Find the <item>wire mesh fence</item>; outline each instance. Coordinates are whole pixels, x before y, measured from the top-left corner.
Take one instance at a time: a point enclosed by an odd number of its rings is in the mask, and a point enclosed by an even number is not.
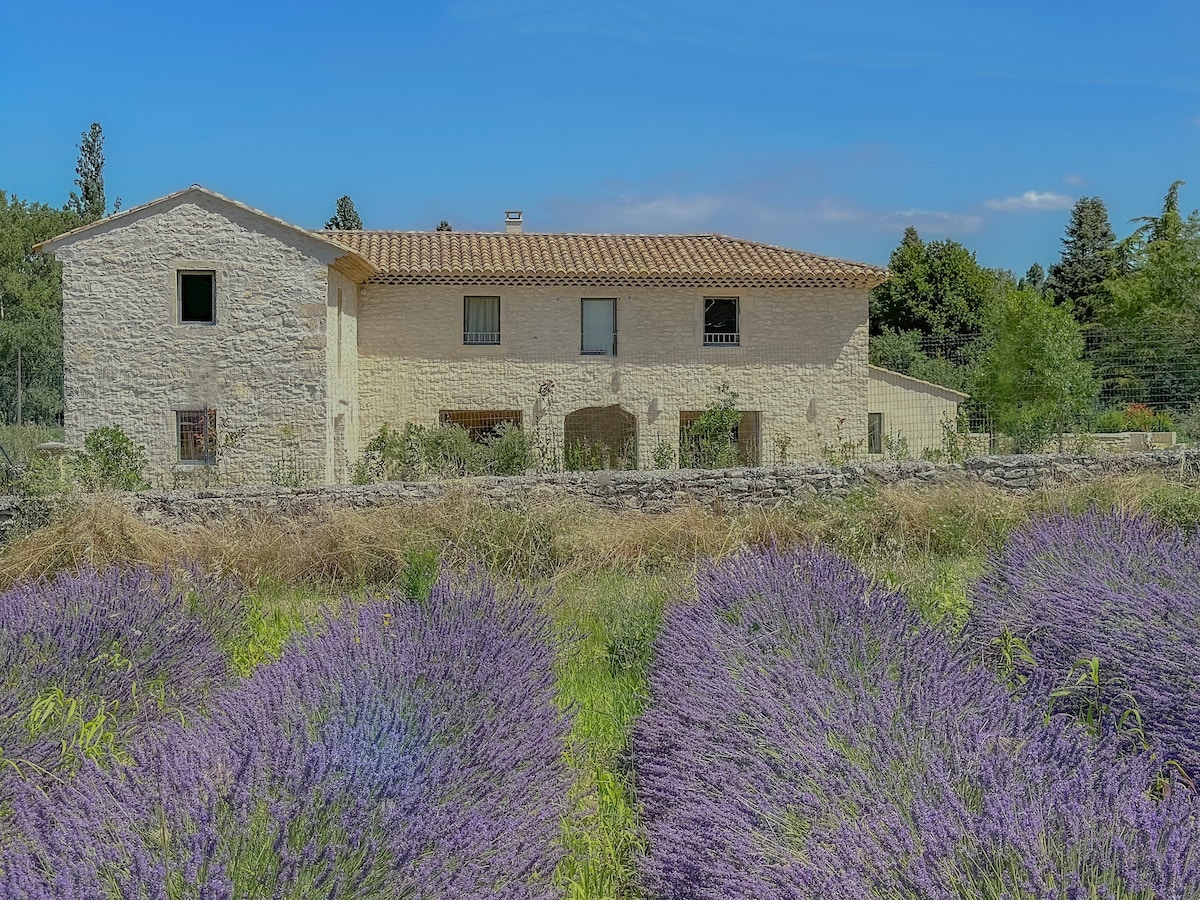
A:
[[[990,453],[1068,450],[1077,453],[1122,452],[1196,441],[1200,432],[1200,334],[1115,332],[1087,330],[1080,347],[1026,347],[1006,358],[983,336],[928,337],[887,335],[867,340],[862,331],[826,350],[761,347],[747,334],[737,344],[624,351],[619,343],[608,353],[517,354],[501,346],[462,345],[441,356],[341,355],[336,366],[321,359],[308,383],[273,382],[263,370],[214,360],[180,360],[177,386],[148,390],[136,365],[119,359],[86,386],[68,376],[65,402],[67,439],[77,445],[91,428],[117,425],[146,450],[153,483],[168,487],[195,482],[268,482],[290,484],[606,469],[722,468],[741,465],[840,464],[877,459],[955,461]],[[203,452],[197,452],[196,423],[204,425]]]

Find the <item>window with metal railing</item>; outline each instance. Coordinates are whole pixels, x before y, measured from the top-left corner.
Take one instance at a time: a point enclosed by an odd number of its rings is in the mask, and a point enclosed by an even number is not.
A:
[[[709,297],[704,299],[704,325],[703,342],[704,346],[740,346],[739,300],[735,297]]]
[[[496,296],[465,296],[464,304],[463,345],[500,345],[500,298]]]

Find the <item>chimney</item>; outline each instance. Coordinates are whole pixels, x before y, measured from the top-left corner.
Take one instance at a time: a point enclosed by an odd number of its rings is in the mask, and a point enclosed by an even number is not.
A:
[[[522,233],[523,227],[523,212],[520,210],[507,210],[505,213],[505,227],[506,233],[513,234],[518,234]]]

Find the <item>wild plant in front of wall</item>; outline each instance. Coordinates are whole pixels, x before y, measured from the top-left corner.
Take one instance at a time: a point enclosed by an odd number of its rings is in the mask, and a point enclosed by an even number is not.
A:
[[[716,398],[687,428],[680,449],[681,467],[711,469],[732,467],[740,464],[738,448],[734,435],[741,421],[741,413],[737,407],[739,396],[727,382],[723,382],[718,389]]]
[[[883,437],[883,449],[887,458],[898,462],[912,459],[907,437],[900,433],[888,434]]]
[[[773,441],[775,456],[775,464],[779,466],[784,466],[788,464],[788,455],[792,442],[791,436],[786,434],[776,434]]]
[[[843,466],[848,465],[856,461],[861,453],[865,443],[862,437],[856,440],[848,436],[845,429],[846,417],[840,416],[835,420],[834,439],[832,444],[821,441],[820,452],[823,460],[831,466]],[[817,436],[820,440],[822,436],[819,431]]]
[[[675,465],[676,459],[676,454],[675,447],[669,442],[665,440],[660,440],[653,450],[651,456],[654,468],[660,470],[672,469]]]
[[[305,462],[302,452],[299,432],[295,425],[288,423],[279,428],[281,443],[275,460],[270,469],[270,480],[272,484],[283,487],[298,488],[312,483],[315,479],[315,471]]]

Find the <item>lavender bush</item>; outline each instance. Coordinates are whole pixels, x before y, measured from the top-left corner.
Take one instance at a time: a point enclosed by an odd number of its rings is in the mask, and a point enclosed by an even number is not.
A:
[[[213,689],[226,681],[229,671],[222,645],[232,638],[240,622],[240,592],[229,582],[193,574],[174,583],[167,575],[115,569],[104,573],[87,571],[23,585],[0,595],[0,805],[7,794],[6,781],[19,772],[25,775],[71,770],[83,760],[126,759],[131,741],[147,724],[165,719],[186,719],[197,713]]]
[[[1014,701],[992,674],[968,666],[966,657],[912,613],[903,596],[872,586],[851,564],[824,551],[749,553],[700,575],[698,602],[668,612],[651,675],[651,701],[634,734],[634,766],[648,834],[645,883],[655,898],[841,898],[1194,897],[1200,889],[1200,841],[1195,794],[1165,779],[1152,757],[1121,758],[1068,721],[1046,725],[1040,713]]]
[[[490,586],[454,587],[443,580],[424,605],[395,598],[377,601],[288,646],[281,658],[215,699],[212,717],[201,724],[163,726],[135,752],[137,763],[104,768],[88,762],[77,777],[46,792],[27,786],[14,802],[14,833],[0,839],[0,896],[40,897],[549,898],[569,780],[562,758],[566,721],[555,707],[549,622],[528,603],[502,600]]]
[[[1143,731],[1194,778],[1200,774],[1200,546],[1200,538],[1142,517],[1092,512],[1081,516],[1058,515],[1029,525],[1013,534],[973,593],[973,608],[965,635],[974,650],[1023,685],[1023,693],[1059,711],[1090,719],[1099,728],[1140,723]]]

